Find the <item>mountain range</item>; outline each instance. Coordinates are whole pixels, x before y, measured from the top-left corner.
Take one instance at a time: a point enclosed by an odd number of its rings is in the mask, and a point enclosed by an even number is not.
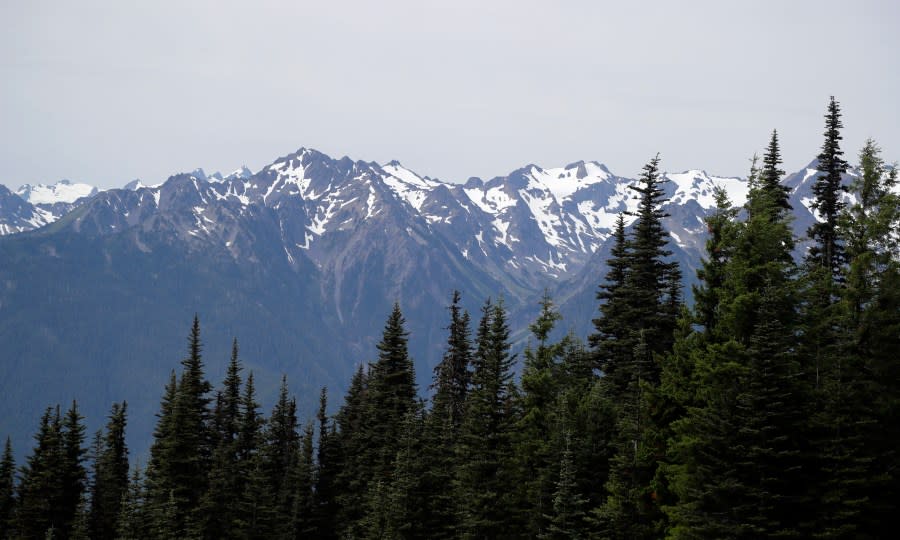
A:
[[[395,300],[405,313],[420,388],[424,392],[443,350],[451,290],[458,289],[474,318],[485,298],[503,298],[521,347],[543,291],[550,291],[563,315],[562,329],[583,337],[589,333],[616,216],[635,208],[631,178],[616,175],[602,163],[579,161],[556,169],[528,165],[501,177],[450,183],[420,175],[395,161],[384,164],[332,157],[304,147],[253,173],[245,167],[228,175],[194,172],[174,175],[156,186],[135,181],[122,188],[103,190],[66,181],[50,186],[24,186],[14,192],[0,185],[0,362],[5,373],[0,383],[0,435],[10,434],[21,450],[47,404],[77,399],[91,427],[99,427],[113,400],[130,399],[132,446],[145,450],[165,380],[185,353],[185,341],[193,314],[200,314],[208,373],[214,384],[221,380],[233,337],[238,338],[245,367],[253,370],[265,404],[270,402],[284,373],[306,417],[311,417],[320,386],[326,385],[340,396],[356,365],[373,360],[383,324]],[[736,206],[746,201],[747,181],[693,170],[665,174],[670,245],[685,274],[687,294],[703,252],[705,217],[714,206],[713,187],[723,186]],[[809,209],[816,162],[786,178],[800,235],[815,218]]]

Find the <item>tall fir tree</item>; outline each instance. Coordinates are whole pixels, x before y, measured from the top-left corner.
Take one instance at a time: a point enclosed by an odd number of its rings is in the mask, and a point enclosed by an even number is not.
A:
[[[620,292],[625,286],[626,277],[630,269],[629,247],[627,241],[623,214],[618,214],[613,234],[614,241],[610,256],[607,260],[608,271],[605,278],[605,283],[601,284],[596,298],[600,301],[600,317],[594,319],[593,323],[596,331],[589,337],[589,342],[597,357],[596,366],[615,387],[624,387],[627,374],[617,368],[625,363],[633,347],[633,342],[631,337],[632,327],[626,315],[629,308],[628,298]]]
[[[571,433],[565,432],[565,445],[560,457],[559,474],[553,494],[551,511],[548,516],[549,525],[546,532],[542,533],[539,538],[551,540],[578,540],[587,536],[585,507],[588,501],[579,491],[574,460],[574,453],[571,447]]]
[[[133,468],[129,480],[127,490],[123,496],[120,506],[120,511],[116,521],[117,525],[116,538],[124,540],[136,540],[150,537],[146,519],[146,509],[144,505],[146,498],[144,479],[140,466],[136,464]]]
[[[92,490],[90,502],[90,537],[97,540],[113,539],[117,537],[118,527],[117,523],[120,513],[122,501],[127,492],[129,471],[128,450],[125,438],[125,432],[127,421],[127,402],[113,404],[106,427],[100,451],[95,457]]]
[[[12,450],[11,439],[7,437],[4,447],[2,458],[0,458],[0,539],[5,539],[12,536],[13,532],[13,521],[15,509],[15,464]]]
[[[172,424],[170,465],[173,478],[172,494],[175,504],[175,533],[185,535],[196,527],[199,504],[208,486],[208,477],[212,445],[210,400],[211,384],[205,379],[199,318],[195,315],[188,340],[188,356],[181,362],[183,369],[175,395]]]
[[[509,518],[507,513],[514,503],[513,471],[510,463],[513,450],[511,434],[516,420],[515,397],[512,369],[515,357],[510,354],[509,329],[502,300],[493,306],[489,299],[482,308],[482,317],[477,330],[477,346],[473,361],[472,387],[467,397],[466,408],[457,449],[459,462],[456,481],[457,499],[460,505],[460,532],[464,538],[493,538],[521,534],[522,526],[520,520]]]
[[[848,533],[861,537],[878,537],[882,532],[900,527],[900,519],[892,503],[900,494],[900,454],[895,447],[900,435],[900,366],[895,353],[900,349],[900,241],[896,233],[900,228],[900,197],[897,193],[897,167],[887,167],[881,157],[878,145],[870,138],[860,152],[860,173],[849,186],[856,202],[844,210],[839,220],[839,234],[846,240],[846,251],[849,261],[842,298],[848,318],[847,324],[853,333],[841,368],[853,384],[844,386],[842,418],[837,422],[842,428],[835,446],[837,456],[846,455],[853,460],[834,471],[834,482],[825,501],[829,514],[827,524],[835,536],[853,526]],[[864,483],[859,483],[861,470]]]
[[[814,242],[807,255],[807,260],[810,265],[824,268],[832,282],[841,279],[845,262],[843,242],[838,236],[838,220],[844,205],[841,196],[846,189],[842,184],[842,177],[848,169],[848,163],[842,158],[843,152],[840,147],[842,122],[839,103],[831,96],[825,118],[826,124],[824,133],[825,139],[821,152],[818,156],[818,167],[819,173],[812,187],[814,197],[812,208],[816,210],[819,220],[810,227],[808,234]]]
[[[605,401],[613,408],[615,418],[605,454],[611,456],[606,498],[594,513],[601,527],[613,534],[637,538],[655,536],[661,529],[664,518],[657,504],[657,491],[653,484],[657,475],[657,464],[665,454],[665,438],[658,406],[661,360],[672,348],[677,317],[680,311],[680,270],[667,246],[669,238],[662,221],[667,215],[662,208],[666,198],[662,185],[666,181],[659,173],[659,155],[646,164],[636,185],[632,186],[638,202],[631,234],[626,239],[622,217],[617,225],[614,258],[606,283],[601,290],[601,317],[594,321],[597,332],[590,337],[604,375],[598,387]]]
[[[269,418],[264,436],[266,441],[262,450],[261,463],[265,481],[265,487],[273,498],[272,517],[274,529],[265,533],[281,537],[290,534],[297,492],[296,487],[290,484],[289,480],[296,472],[300,458],[301,446],[296,400],[289,396],[287,380],[283,375],[277,401]]]
[[[518,490],[522,495],[520,510],[527,521],[529,536],[540,536],[546,532],[552,510],[554,490],[558,477],[560,435],[559,396],[563,389],[563,377],[561,361],[566,348],[568,337],[561,342],[550,342],[550,334],[561,317],[546,290],[540,302],[541,308],[539,316],[529,327],[535,343],[529,343],[524,352],[524,365],[521,380],[521,403],[522,415],[517,424],[515,432],[515,456],[520,476]]]
[[[316,534],[316,522],[314,492],[315,472],[314,453],[314,428],[312,423],[308,421],[301,436],[300,451],[294,468],[289,475],[289,484],[295,491],[291,519],[291,530],[288,537],[299,538],[308,538]]]
[[[84,464],[86,453],[84,446],[86,428],[83,423],[83,417],[78,410],[77,402],[73,401],[72,405],[67,411],[62,423],[62,465],[60,473],[61,489],[61,498],[53,510],[58,517],[62,537],[66,538],[71,534],[78,514],[78,510],[86,488],[87,474]]]
[[[454,538],[457,530],[456,513],[456,502],[453,491],[453,480],[456,468],[456,450],[471,378],[472,349],[469,313],[462,309],[460,292],[453,291],[449,308],[450,322],[446,350],[440,363],[435,367],[433,388],[432,407],[426,418],[423,436],[422,458],[429,464],[423,473],[423,487],[426,507],[423,519],[431,538]]]
[[[237,339],[234,339],[230,358],[222,388],[217,394],[215,407],[212,414],[211,446],[212,450],[208,480],[208,488],[202,496],[195,521],[196,533],[206,538],[234,538],[239,528],[237,523],[240,492],[241,475],[238,469],[238,440],[241,417],[241,366]]]
[[[749,194],[745,220],[732,226],[723,222],[722,244],[707,246],[724,250],[725,259],[707,258],[701,278],[724,277],[715,289],[706,291],[696,313],[707,320],[695,331],[685,328],[675,348],[678,360],[667,374],[676,383],[681,380],[694,390],[680,394],[687,415],[674,422],[667,478],[678,500],[665,508],[671,524],[669,535],[674,538],[740,538],[800,535],[809,513],[803,493],[802,444],[804,433],[803,413],[808,398],[802,387],[796,349],[796,266],[792,257],[793,243],[785,191],[779,182],[780,154],[776,136],[773,132],[759,181],[754,181]],[[678,386],[670,381],[669,393],[679,395],[671,390]]]
[[[320,394],[319,408],[317,414],[319,439],[316,451],[316,458],[313,525],[314,529],[313,537],[323,539],[331,539],[337,537],[336,515],[337,511],[337,476],[339,472],[340,458],[337,436],[334,425],[330,422],[327,412],[327,387],[322,387]]]
[[[782,162],[781,153],[777,130],[773,130],[770,140],[763,157],[763,166],[758,172],[758,176],[750,175],[753,180],[751,187],[755,190],[757,198],[766,197],[765,201],[757,200],[755,204],[746,209],[751,215],[754,211],[765,208],[769,210],[768,216],[774,220],[779,218],[792,209],[789,200],[790,189],[780,182],[785,174],[781,167]]]
[[[42,538],[48,530],[59,530],[63,524],[55,521],[55,507],[61,503],[59,482],[62,474],[62,430],[59,406],[55,408],[48,407],[42,415],[38,431],[35,436],[35,445],[31,453],[27,458],[21,472],[22,477],[18,490],[18,504],[15,529],[18,535],[24,538]]]
[[[170,513],[166,511],[176,479],[172,467],[172,461],[174,429],[174,412],[177,393],[177,377],[174,369],[165,387],[159,413],[157,413],[157,423],[153,433],[153,442],[150,449],[150,457],[145,474],[145,479],[147,494],[144,503],[147,519],[147,528],[155,536],[173,537],[176,533],[175,528],[176,524],[169,519]]]
[[[360,363],[352,378],[342,406],[339,411],[336,418],[339,429],[337,441],[340,464],[336,480],[338,494],[336,500],[338,508],[336,521],[339,528],[339,537],[357,537],[361,535],[360,523],[364,499],[368,489],[368,479],[365,473],[367,465],[365,459],[367,448],[366,427],[368,404],[368,377]]]

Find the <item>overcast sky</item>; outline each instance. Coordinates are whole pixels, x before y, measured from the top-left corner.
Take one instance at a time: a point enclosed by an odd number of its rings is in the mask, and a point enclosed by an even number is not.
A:
[[[397,159],[416,172],[451,181],[504,174],[529,162],[551,168],[581,159],[602,161],[618,174],[632,177],[658,151],[665,170],[700,168],[721,175],[746,175],[749,156],[765,147],[773,127],[779,131],[787,171],[799,169],[818,153],[828,97],[835,94],[844,111],[844,149],[853,162],[866,136],[875,137],[889,161],[900,157],[900,2],[884,1],[535,2],[517,1],[239,2],[206,1],[90,2],[0,1],[0,182],[10,187],[65,178],[115,188],[135,178],[155,183],[174,173],[198,168],[227,172],[245,164],[254,170],[304,145],[334,156],[382,162]]]

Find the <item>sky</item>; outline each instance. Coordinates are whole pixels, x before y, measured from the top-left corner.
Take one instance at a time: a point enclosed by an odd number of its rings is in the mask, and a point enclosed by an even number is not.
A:
[[[834,95],[844,111],[844,150],[852,163],[867,136],[877,139],[888,162],[900,158],[900,1],[557,1],[290,1],[64,2],[0,0],[0,184],[49,183],[65,178],[110,189],[138,178],[149,184],[197,167],[226,173],[243,165],[255,170],[303,146],[332,155],[383,163],[395,159],[421,174],[455,182],[503,175],[530,162],[552,168],[583,159],[603,162],[616,174],[633,177],[659,151],[663,170],[704,169],[715,175],[744,176],[752,154],[762,152],[774,128],[778,130],[787,172],[800,169],[819,152],[828,97]]]

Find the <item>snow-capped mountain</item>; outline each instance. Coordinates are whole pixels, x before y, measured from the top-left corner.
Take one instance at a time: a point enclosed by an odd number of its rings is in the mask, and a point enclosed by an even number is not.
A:
[[[407,318],[420,386],[425,387],[444,348],[447,304],[451,290],[461,290],[466,308],[474,315],[484,298],[502,296],[518,329],[533,320],[539,294],[550,288],[563,311],[563,327],[584,336],[596,309],[595,290],[604,277],[610,234],[617,214],[636,208],[631,181],[597,162],[578,162],[552,169],[529,165],[501,177],[455,184],[423,176],[394,161],[384,164],[332,157],[303,147],[253,173],[245,167],[226,175],[196,170],[151,186],[135,180],[124,189],[97,191],[66,184],[22,190],[34,203],[0,187],[0,306],[0,360],[8,372],[0,381],[0,409],[14,412],[0,419],[0,432],[25,434],[34,422],[14,411],[37,411],[48,403],[77,397],[87,415],[102,419],[111,400],[133,395],[136,422],[152,420],[166,372],[177,365],[190,318],[198,311],[204,324],[205,353],[214,379],[228,357],[232,337],[239,337],[246,364],[253,369],[261,388],[273,392],[284,372],[301,395],[308,391],[312,408],[319,386],[342,387],[359,362],[369,362],[392,302],[399,301]],[[675,253],[689,281],[702,255],[705,215],[713,206],[712,189],[724,186],[735,205],[745,202],[746,181],[694,171],[667,174],[667,226]],[[804,171],[785,180],[795,191],[791,202],[801,213],[797,223],[813,219],[802,203],[815,176]],[[150,433],[151,425],[135,425],[135,432]],[[19,233],[54,222],[40,231]]]
[[[39,184],[34,186],[26,184],[13,192],[0,184],[0,236],[32,230],[52,223],[98,193],[97,188],[83,183],[73,183],[68,180],[61,180],[55,184],[47,185]]]
[[[74,183],[65,179],[50,185],[38,184],[33,186],[28,184],[22,186],[15,192],[21,197],[28,202],[35,205],[53,205],[57,203],[73,203],[84,197],[89,197],[94,195],[98,192],[98,188],[82,183]]]
[[[48,224],[55,220],[54,216],[48,212],[32,205],[4,186],[0,185],[0,235],[6,235],[34,229]]]

